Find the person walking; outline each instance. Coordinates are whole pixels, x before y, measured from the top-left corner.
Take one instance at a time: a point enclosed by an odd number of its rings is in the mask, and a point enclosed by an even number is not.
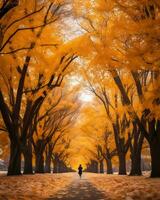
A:
[[[80,164],[78,168],[78,173],[80,177],[81,178],[83,170],[83,168],[81,164]]]

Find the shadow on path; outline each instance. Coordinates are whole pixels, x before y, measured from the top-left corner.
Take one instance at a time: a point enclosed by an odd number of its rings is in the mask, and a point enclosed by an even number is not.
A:
[[[55,195],[48,198],[45,200],[103,200],[107,198],[90,183],[86,180],[88,179],[80,179],[82,180],[77,179],[71,183],[68,187],[61,190]]]

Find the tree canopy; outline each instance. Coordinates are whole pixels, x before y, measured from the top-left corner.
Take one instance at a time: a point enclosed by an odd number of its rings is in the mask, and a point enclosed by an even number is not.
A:
[[[127,174],[128,161],[130,164],[130,175],[141,175],[141,161],[150,150],[151,164],[151,177],[160,177],[160,161],[159,157],[160,147],[160,75],[159,71],[160,59],[159,55],[160,45],[160,30],[159,26],[160,16],[160,1],[152,0],[95,0],[91,1],[81,0],[45,0],[41,1],[33,0],[29,1],[19,0],[0,1],[0,112],[0,137],[1,159],[8,161],[8,175],[21,174],[21,161],[24,161],[24,173],[32,173],[35,165],[35,172],[41,173],[53,171],[58,169],[62,171],[76,169],[80,163],[84,165],[86,169],[97,172],[98,167],[102,173],[105,160],[108,173],[113,173],[113,168],[117,169],[120,174]]]

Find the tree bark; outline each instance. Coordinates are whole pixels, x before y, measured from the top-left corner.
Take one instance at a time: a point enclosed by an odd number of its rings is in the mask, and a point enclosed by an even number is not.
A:
[[[124,154],[120,153],[122,154],[119,154],[118,159],[119,157],[119,175],[126,175],[126,160],[125,156],[126,156],[124,152]]]
[[[62,173],[62,167],[63,169],[62,165],[61,160],[58,164],[58,173]]]
[[[98,162],[97,161],[93,161],[93,171],[94,173],[98,173]]]
[[[45,164],[45,173],[51,173],[51,155],[47,155],[46,157]]]
[[[38,173],[44,173],[44,158],[43,153],[37,152],[36,155],[36,163],[35,172]]]
[[[130,143],[131,161],[131,168],[130,175],[133,176],[138,176],[142,175],[141,164],[141,155],[142,147],[144,139],[144,136],[137,128],[136,124],[132,124],[134,125],[133,130],[134,138],[133,136],[134,141],[133,139],[133,143],[134,144]]]
[[[103,160],[100,160],[100,173],[104,173],[104,169]]]
[[[160,156],[159,158],[160,150],[160,143],[157,137],[154,137],[154,138],[150,143],[151,161],[151,177],[160,177]]]
[[[41,139],[38,139],[35,145],[34,141],[33,144],[35,152],[36,161],[35,172],[38,173],[44,173],[44,153],[46,145],[45,140]]]
[[[131,156],[131,168],[130,175],[133,176],[141,176],[142,175],[141,166],[141,152],[136,154],[135,154]]]
[[[107,170],[107,174],[113,174],[112,160],[110,159],[106,159]]]
[[[17,143],[19,142],[11,141],[10,146],[10,157],[8,169],[8,173],[7,174],[8,176],[13,175],[21,175],[21,148],[19,144]]]
[[[59,171],[59,163],[58,165],[59,161],[58,156],[55,155],[54,159],[53,160],[53,173],[58,173]]]
[[[52,154],[54,146],[54,144],[52,143],[50,143],[46,145],[45,152],[46,157],[45,164],[45,172],[47,173],[51,173],[51,168]]]
[[[118,158],[119,162],[119,175],[126,175],[126,152],[127,154],[126,147],[125,140],[124,138],[120,138],[119,129],[118,116],[117,118],[117,124],[112,124],[114,132],[115,141],[116,145]]]
[[[24,172],[22,173],[27,174],[33,174],[32,158],[32,145],[30,142],[23,147],[24,148],[23,152],[24,158]]]

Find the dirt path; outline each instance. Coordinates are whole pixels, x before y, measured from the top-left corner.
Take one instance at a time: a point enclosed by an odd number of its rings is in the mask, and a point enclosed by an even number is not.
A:
[[[58,192],[57,194],[52,196],[52,195],[48,198],[45,200],[101,200],[106,199],[103,193],[102,193],[95,188],[88,180],[86,176],[83,176],[82,179],[79,179],[79,178],[75,176],[74,180],[69,185]]]

